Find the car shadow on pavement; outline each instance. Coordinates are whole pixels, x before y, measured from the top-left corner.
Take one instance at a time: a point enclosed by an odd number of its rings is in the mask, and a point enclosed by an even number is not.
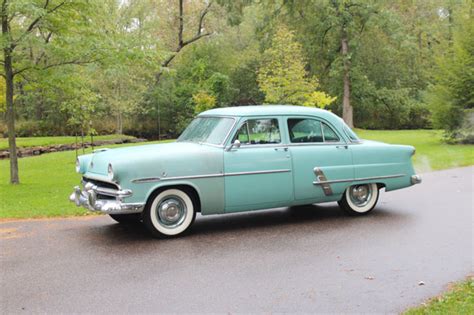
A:
[[[164,241],[189,240],[215,234],[235,234],[241,236],[244,231],[246,235],[266,233],[278,228],[278,233],[284,233],[303,234],[316,229],[320,232],[332,229],[342,229],[354,225],[364,225],[372,222],[378,225],[392,224],[399,224],[408,219],[407,215],[378,206],[373,212],[365,216],[353,217],[345,215],[336,204],[326,204],[324,205],[311,205],[246,212],[223,215],[202,216],[198,215],[193,225],[187,233],[179,237],[158,239]],[[125,225],[111,222],[111,224],[97,226],[87,233],[93,233],[95,239],[99,239],[108,243],[118,243],[142,241],[154,241],[142,224]]]

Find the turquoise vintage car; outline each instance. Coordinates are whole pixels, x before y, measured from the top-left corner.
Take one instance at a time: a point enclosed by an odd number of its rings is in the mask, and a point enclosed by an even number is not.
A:
[[[362,140],[337,116],[326,110],[295,106],[273,105],[220,108],[207,111],[197,116],[175,142],[96,151],[78,158],[75,170],[83,175],[82,188],[76,186],[69,200],[92,211],[98,211],[108,214],[118,222],[142,221],[154,236],[171,236],[183,233],[191,226],[198,211],[203,215],[217,214],[336,201],[345,212],[352,215],[367,214],[376,206],[381,187],[388,191],[410,186],[421,182],[420,176],[415,174],[411,159],[415,152],[414,147],[402,145],[391,145],[379,142]]]

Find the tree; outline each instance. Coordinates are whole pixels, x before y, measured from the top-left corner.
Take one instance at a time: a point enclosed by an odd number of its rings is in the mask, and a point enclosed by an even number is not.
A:
[[[90,54],[98,49],[93,40],[84,41],[82,36],[92,35],[97,29],[91,21],[91,17],[97,14],[97,8],[87,1],[76,1],[64,0],[60,1],[46,0],[23,1],[17,0],[3,0],[1,4],[0,15],[2,26],[2,42],[3,57],[1,61],[3,68],[1,75],[5,78],[6,88],[6,116],[9,142],[10,162],[10,183],[19,184],[18,161],[16,149],[15,118],[15,106],[14,101],[15,85],[19,76],[24,77],[27,72],[41,72],[59,66],[84,64],[89,62],[94,57]]]
[[[319,85],[316,78],[309,77],[305,68],[305,60],[301,45],[294,38],[294,33],[285,26],[280,26],[276,30],[270,47],[264,51],[262,59],[262,64],[259,70],[257,79],[261,90],[265,93],[265,101],[269,103],[315,106],[324,108],[335,100],[322,91],[316,91]]]
[[[446,53],[440,57],[437,63],[437,68],[435,72],[435,84],[430,88],[428,98],[432,106],[435,126],[444,129],[448,137],[453,139],[457,137],[464,120],[465,114],[465,110],[474,108],[474,20],[472,17],[472,9],[466,6],[465,10],[458,13],[458,20],[453,31],[453,41],[446,50]]]
[[[6,87],[4,78],[2,77],[0,77],[0,112],[2,115],[5,111],[5,87]]]
[[[178,0],[178,28],[177,45],[171,52],[168,57],[163,60],[161,64],[161,69],[156,75],[156,83],[159,83],[161,77],[163,73],[173,60],[181,51],[185,47],[207,36],[210,36],[212,33],[206,30],[204,25],[206,16],[208,14],[211,7],[214,1],[208,1],[204,8],[200,11],[198,19],[195,34],[188,39],[185,39],[184,35],[185,31],[185,21],[184,0]]]

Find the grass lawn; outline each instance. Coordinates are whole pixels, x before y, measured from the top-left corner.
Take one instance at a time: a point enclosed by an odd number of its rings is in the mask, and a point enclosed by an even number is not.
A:
[[[44,146],[64,144],[72,144],[76,141],[75,137],[71,136],[63,136],[59,137],[17,137],[17,147],[25,148],[28,147]],[[95,136],[94,141],[110,140],[125,139],[133,139],[133,136],[119,135],[107,135],[103,136]],[[0,150],[8,150],[8,138],[0,138]],[[83,142],[90,142],[90,137],[85,137]],[[82,142],[81,141],[80,137],[78,137],[78,143]]]
[[[19,159],[20,177],[21,185],[9,185],[9,160],[0,160],[0,218],[25,218],[80,215],[87,213],[84,209],[78,208],[67,200],[72,190],[72,187],[79,184],[80,176],[75,173],[75,151],[64,151]],[[392,143],[410,144],[416,147],[415,166],[419,172],[474,164],[474,145],[445,145],[440,140],[442,135],[440,131],[423,130],[411,131],[372,131],[358,130],[358,134],[363,138],[377,140]],[[58,139],[51,139],[49,143],[58,143]],[[112,144],[106,147],[114,147]]]
[[[471,278],[462,283],[456,284],[453,288],[443,295],[439,297],[431,299],[429,302],[422,306],[410,309],[403,314],[408,315],[437,314],[441,315],[448,314],[474,314],[474,277]]]

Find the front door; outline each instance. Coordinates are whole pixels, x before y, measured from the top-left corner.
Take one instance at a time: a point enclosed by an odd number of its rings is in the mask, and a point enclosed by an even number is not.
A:
[[[295,200],[300,203],[305,201],[312,202],[329,200],[333,200],[342,194],[347,186],[354,177],[354,171],[350,146],[346,145],[342,137],[328,123],[312,118],[287,118],[287,123],[289,134],[291,155],[293,160],[293,173],[295,180]],[[328,184],[318,184],[326,181],[336,181]]]
[[[242,143],[240,147],[225,151],[224,156],[225,196],[225,204],[226,212],[232,212],[281,206],[286,205],[293,200],[293,179],[291,167],[291,156],[287,146],[282,145],[280,127],[280,122],[278,118],[248,118],[241,126],[233,137],[232,142],[237,139]]]

